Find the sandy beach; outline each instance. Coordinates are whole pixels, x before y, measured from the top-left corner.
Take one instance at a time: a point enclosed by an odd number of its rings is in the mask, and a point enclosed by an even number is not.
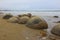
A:
[[[28,36],[32,37],[30,36],[34,36],[38,35],[39,33],[39,30],[36,30],[28,28],[24,25],[15,23],[10,23],[5,20],[1,18],[0,19],[0,40],[26,40],[27,35]],[[28,33],[32,33],[33,34],[29,35],[28,35]],[[33,33],[31,32],[35,32]],[[35,33],[36,35],[34,35]],[[36,39],[35,38],[35,40],[36,40]],[[38,33],[38,34],[37,34],[37,33]]]
[[[0,40],[60,40],[60,0],[0,0]]]
[[[40,40],[39,35],[40,37],[40,30],[37,30],[29,28],[22,24],[14,23],[10,23],[0,17],[0,40]],[[47,31],[49,32],[51,28],[52,30],[52,26],[53,27],[58,23],[53,23],[56,22],[60,20],[60,18],[56,18],[49,16],[44,16],[43,18],[47,21],[49,29],[48,27]],[[58,20],[57,21],[57,19],[58,19]]]

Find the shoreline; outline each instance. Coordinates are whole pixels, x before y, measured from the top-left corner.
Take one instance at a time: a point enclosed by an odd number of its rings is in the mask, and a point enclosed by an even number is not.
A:
[[[13,15],[17,15],[22,14],[31,13],[32,15],[43,16],[60,16],[60,12],[34,12],[22,11],[0,11],[0,13],[3,12],[1,13],[8,14],[9,13]]]

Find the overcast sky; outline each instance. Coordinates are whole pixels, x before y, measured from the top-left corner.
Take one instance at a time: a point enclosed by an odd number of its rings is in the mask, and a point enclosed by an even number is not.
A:
[[[8,9],[15,10],[34,10],[47,9],[60,9],[60,0],[0,0],[0,9],[6,9],[10,10]]]

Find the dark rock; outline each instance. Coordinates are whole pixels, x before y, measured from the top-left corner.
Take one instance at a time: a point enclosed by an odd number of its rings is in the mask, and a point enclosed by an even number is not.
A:
[[[58,18],[58,16],[53,16],[56,18]]]
[[[10,14],[7,14],[3,16],[3,19],[8,19],[14,16]]]

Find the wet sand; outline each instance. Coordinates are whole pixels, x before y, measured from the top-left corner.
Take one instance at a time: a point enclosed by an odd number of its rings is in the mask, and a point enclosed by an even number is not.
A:
[[[22,24],[12,23],[7,22],[7,21],[1,18],[0,19],[0,40],[41,40],[39,38],[40,34],[40,30],[37,30],[29,28]],[[53,23],[60,20],[60,18],[46,17],[48,16],[44,17],[43,18],[47,21],[48,25],[49,28],[46,30],[51,31],[49,30],[57,24],[55,23]],[[57,19],[58,19],[58,20],[57,21]]]

